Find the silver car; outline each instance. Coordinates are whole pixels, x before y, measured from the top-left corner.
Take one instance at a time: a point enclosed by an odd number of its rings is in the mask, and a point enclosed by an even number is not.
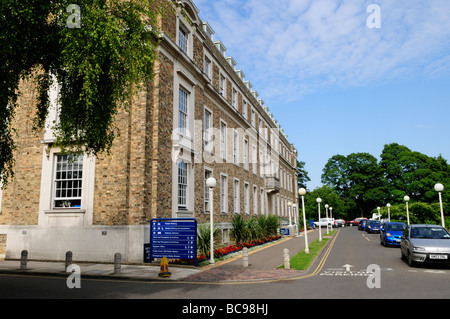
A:
[[[401,238],[401,243],[400,243],[402,259],[407,260],[409,265],[413,266],[417,263],[429,262],[434,263],[446,263],[450,264],[450,235],[448,231],[441,226],[435,225],[411,225],[406,227]]]

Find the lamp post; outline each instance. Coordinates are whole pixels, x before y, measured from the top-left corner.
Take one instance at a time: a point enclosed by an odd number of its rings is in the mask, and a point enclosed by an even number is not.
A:
[[[320,199],[322,198],[317,198],[316,201],[318,204],[318,217],[319,233],[319,241],[322,241],[321,231],[320,216],[320,204],[322,200]]]
[[[378,213],[378,217],[379,221],[381,218],[380,209],[382,208],[378,207],[377,206]]]
[[[409,196],[405,195],[407,196],[404,196],[404,200],[406,203],[407,218],[407,222],[408,226],[410,224],[409,221],[409,216],[408,203],[410,199]]]
[[[327,231],[327,235],[329,234],[328,225],[328,209],[329,205],[327,204],[325,204],[326,212],[326,219],[327,219],[326,223]]]
[[[216,179],[212,177],[211,177],[207,179],[206,184],[209,188],[210,206],[210,264],[215,264],[214,257],[214,239],[213,232],[214,234],[213,227],[213,189],[216,185]]]
[[[388,203],[386,204],[388,211],[388,222],[390,222],[390,206],[392,206]]]
[[[442,227],[446,228],[445,227],[445,225],[443,211],[443,207],[441,193],[444,189],[444,186],[442,184],[438,183],[434,186],[435,191],[438,192],[439,197],[440,209],[441,215]]]
[[[301,197],[303,214],[304,233],[305,237],[305,253],[309,253],[308,241],[307,237],[306,218],[305,213],[304,196],[306,193],[306,189],[302,188],[301,187],[298,191],[298,193]]]

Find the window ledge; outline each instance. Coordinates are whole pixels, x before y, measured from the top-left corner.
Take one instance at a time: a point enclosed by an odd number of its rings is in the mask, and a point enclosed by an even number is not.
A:
[[[63,208],[60,209],[44,210],[44,213],[47,214],[53,214],[70,213],[75,213],[84,214],[86,213],[86,209],[68,208],[65,209]]]

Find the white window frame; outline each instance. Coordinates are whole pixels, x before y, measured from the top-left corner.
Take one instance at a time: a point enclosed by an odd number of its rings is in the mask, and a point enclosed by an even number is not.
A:
[[[178,132],[181,134],[186,134],[187,131],[189,126],[189,101],[190,95],[189,91],[182,86],[180,84],[179,88],[178,105]]]
[[[253,214],[256,215],[258,214],[258,187],[255,185],[253,185]]]
[[[258,171],[257,166],[257,148],[256,144],[252,144],[252,168],[253,174],[257,175]]]
[[[228,212],[228,176],[225,174],[221,174],[220,177],[220,210],[222,214],[227,214]]]
[[[234,213],[236,214],[240,214],[240,180],[235,178],[233,181],[233,191]]]
[[[177,199],[177,209],[180,210],[188,210],[189,204],[189,163],[183,160],[178,160],[177,165],[177,191],[176,195]],[[183,173],[183,169],[185,172],[185,180],[184,184],[182,179],[180,179],[184,177],[179,173]],[[183,186],[184,188],[184,197],[182,193],[183,191]],[[184,166],[185,165],[184,169],[182,166]]]
[[[244,138],[244,146],[243,155],[244,169],[248,171],[249,169],[249,143],[248,139]]]
[[[63,209],[67,208],[76,209],[80,209],[82,204],[83,178],[83,155],[79,155],[77,160],[74,160],[74,156],[71,154],[66,155],[60,154],[54,154],[54,161],[53,185],[52,200],[52,209]],[[64,203],[63,206],[57,206],[56,201]],[[74,201],[80,204],[73,205]],[[77,196],[74,196],[74,192],[76,192]],[[78,177],[75,177],[75,172]],[[81,170],[79,169],[81,164]],[[82,176],[79,176],[80,172]]]
[[[239,134],[237,130],[235,129],[233,129],[233,162],[235,165],[239,165]]]
[[[213,151],[213,115],[212,111],[205,107],[204,112],[204,119],[203,117],[204,123],[203,127],[204,131],[204,150],[209,153],[212,153]]]
[[[221,120],[220,123],[220,158],[226,161],[227,157],[227,123]]]
[[[238,104],[237,106],[238,96],[237,91],[233,86],[232,91],[232,105],[236,111],[237,109],[238,111]]]
[[[204,213],[209,214],[211,210],[210,211],[211,205],[211,201],[209,197],[210,193],[209,191],[209,187],[207,186],[206,182],[208,178],[213,176],[213,172],[211,169],[207,168],[205,168],[204,171]]]
[[[248,215],[250,214],[249,192],[249,183],[245,182],[244,183],[244,212],[247,216]]]
[[[211,58],[209,58],[205,53],[204,60],[204,72],[208,78],[209,79],[213,78],[212,77],[212,65]]]
[[[189,50],[189,42],[190,34],[189,30],[185,27],[183,23],[180,22],[178,29],[178,41],[177,43],[180,49],[187,54],[188,54]]]
[[[220,72],[219,79],[219,93],[224,97],[226,96],[225,91],[226,93],[226,80],[225,76],[221,73]]]

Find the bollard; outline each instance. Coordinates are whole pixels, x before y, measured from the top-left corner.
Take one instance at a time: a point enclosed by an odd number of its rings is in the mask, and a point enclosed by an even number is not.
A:
[[[73,253],[71,251],[67,251],[65,257],[65,271],[67,272],[68,267],[72,264],[72,259]]]
[[[248,267],[249,263],[248,262],[248,249],[249,248],[245,247],[243,249],[243,267]]]
[[[284,259],[284,268],[286,269],[290,269],[290,262],[289,251],[286,247],[283,251]]]
[[[120,274],[121,270],[121,255],[120,253],[116,253],[114,256],[114,274]]]
[[[28,252],[27,250],[23,250],[21,253],[21,259],[20,266],[20,270],[27,270],[27,266]]]

